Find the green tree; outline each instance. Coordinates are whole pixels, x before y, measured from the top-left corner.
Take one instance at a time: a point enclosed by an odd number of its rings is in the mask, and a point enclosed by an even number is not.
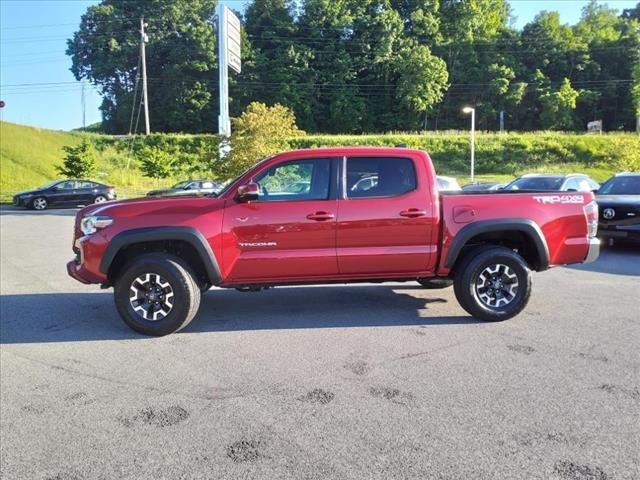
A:
[[[179,172],[178,159],[168,151],[156,146],[145,146],[138,154],[141,161],[141,169],[144,175],[149,178],[160,179],[167,178]]]
[[[96,169],[94,153],[90,143],[84,139],[81,143],[75,146],[64,146],[63,149],[66,153],[64,161],[62,165],[56,167],[57,171],[62,175],[69,178],[89,178],[94,174]]]
[[[569,79],[565,78],[559,90],[555,91],[546,91],[540,98],[543,108],[540,120],[543,128],[561,130],[565,130],[574,128],[574,121],[573,112],[576,107],[576,101],[580,93],[572,87]]]
[[[448,74],[445,61],[433,55],[428,47],[421,44],[412,48],[404,50],[401,56],[401,60],[398,64],[399,79],[397,93],[397,98],[409,108],[415,112],[426,112],[442,99],[447,86]]]
[[[234,177],[260,160],[270,155],[289,148],[288,139],[305,133],[296,126],[294,115],[291,110],[278,104],[270,107],[262,103],[255,102],[250,104],[240,117],[233,119],[233,127],[231,141],[231,151],[226,162],[226,176]]]
[[[68,42],[67,54],[72,58],[71,71],[78,80],[86,79],[99,87],[103,97],[101,108],[105,130],[112,133],[125,133],[129,131],[132,112],[137,112],[140,98],[139,79],[139,61],[140,19],[144,16],[149,40],[146,46],[149,101],[151,124],[153,131],[210,131],[215,129],[217,103],[213,81],[217,66],[214,24],[215,0],[103,0],[97,5],[89,6],[82,17],[79,29]]]

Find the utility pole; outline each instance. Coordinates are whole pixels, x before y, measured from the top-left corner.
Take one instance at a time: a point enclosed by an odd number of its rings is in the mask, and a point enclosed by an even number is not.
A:
[[[146,135],[150,135],[150,124],[148,104],[147,83],[146,64],[145,47],[145,43],[149,40],[144,30],[145,27],[144,18],[140,18],[140,32],[141,36],[140,45],[140,52],[142,68],[143,92],[143,99],[145,118],[145,131]]]
[[[505,129],[504,128],[504,111],[500,111],[500,132],[501,134],[504,133]]]

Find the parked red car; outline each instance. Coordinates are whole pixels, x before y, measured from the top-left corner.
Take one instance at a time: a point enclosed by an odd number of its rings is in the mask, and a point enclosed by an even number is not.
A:
[[[439,194],[434,167],[426,152],[402,148],[328,148],[286,152],[260,162],[227,186],[218,196],[131,200],[87,207],[77,213],[73,246],[76,258],[67,264],[69,275],[82,282],[113,286],[116,306],[126,324],[144,334],[163,335],[186,327],[198,310],[201,294],[212,285],[250,290],[279,285],[385,281],[417,281],[429,288],[453,285],[461,307],[480,320],[501,321],[518,314],[527,304],[531,290],[531,270],[541,271],[553,266],[594,260],[600,251],[596,236],[598,213],[592,192],[500,192],[465,194]],[[309,182],[309,189],[288,189],[292,182]],[[375,176],[376,182],[360,181]]]

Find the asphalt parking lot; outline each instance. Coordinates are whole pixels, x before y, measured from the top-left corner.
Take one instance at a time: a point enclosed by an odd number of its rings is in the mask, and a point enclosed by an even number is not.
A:
[[[0,208],[1,255],[0,300],[0,476],[4,479],[38,479],[59,480],[133,478],[235,479],[239,478],[354,479],[639,479],[640,471],[640,250],[635,248],[605,249],[597,263],[535,274],[532,300],[523,314],[505,323],[490,324],[473,321],[458,305],[451,290],[424,290],[413,284],[278,288],[257,294],[215,289],[204,295],[200,313],[185,331],[162,338],[147,338],[130,331],[118,318],[110,292],[79,284],[66,276],[65,263],[71,256],[73,210],[31,212]]]

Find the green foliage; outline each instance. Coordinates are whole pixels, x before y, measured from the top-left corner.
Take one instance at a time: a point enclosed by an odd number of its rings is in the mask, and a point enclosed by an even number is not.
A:
[[[565,78],[561,88],[557,91],[546,91],[540,97],[543,109],[540,119],[543,127],[547,129],[562,130],[571,130],[574,124],[573,113],[576,107],[576,101],[580,93],[572,88],[569,79]]]
[[[142,195],[150,189],[167,186],[181,180],[197,176],[207,177],[223,182],[231,178],[239,170],[234,163],[232,170],[228,159],[218,161],[218,136],[158,134],[145,137],[124,138],[101,135],[56,132],[0,122],[0,200],[7,201],[17,191],[39,186],[58,177],[55,168],[64,158],[64,146],[81,144],[84,137],[94,148],[97,168],[95,179],[115,186],[120,198]],[[483,179],[506,181],[521,173],[576,171],[588,173],[601,182],[617,171],[640,171],[640,138],[635,134],[611,134],[595,135],[548,132],[499,134],[478,132],[476,147],[477,174]],[[245,167],[270,154],[287,149],[361,145],[392,146],[402,143],[428,151],[439,173],[456,177],[461,181],[467,181],[469,173],[469,132],[448,132],[420,134],[340,135],[302,135],[291,124],[290,112],[279,117],[288,121],[289,137],[262,126],[246,128],[245,132],[271,132],[258,135],[259,143],[246,142],[245,146],[265,149],[242,156],[237,143],[233,154],[246,159]],[[146,178],[142,171],[143,157],[149,150],[167,162],[175,160],[171,168],[172,176],[162,179]],[[259,117],[265,106],[255,109],[246,125],[262,124]],[[270,135],[278,135],[278,144],[268,148]],[[288,181],[297,180],[299,176],[287,176]]]
[[[476,170],[479,174],[511,176],[538,171],[582,171],[593,174],[597,180],[603,181],[617,171],[640,171],[640,140],[636,134],[582,135],[547,132],[498,134],[494,133],[478,132],[476,140]],[[422,134],[346,135],[309,135],[295,138],[290,141],[291,148],[312,148],[324,146],[393,146],[405,143],[408,147],[425,150],[429,153],[439,173],[459,176],[469,174],[469,133],[443,132],[435,134]]]
[[[584,9],[576,26],[562,24],[558,12],[541,12],[519,32],[511,26],[508,0],[304,0],[252,0],[245,9],[242,33],[243,72],[230,75],[231,116],[239,116],[251,102],[290,107],[302,129],[312,132],[348,133],[427,129],[462,129],[468,120],[460,111],[465,104],[476,107],[478,129],[498,130],[500,112],[505,111],[507,129],[523,131],[551,128],[583,131],[590,120],[602,119],[606,131],[634,130],[636,113],[640,107],[640,35],[638,7],[620,12],[592,0]],[[139,18],[143,14],[148,24],[147,52],[152,130],[164,132],[212,132],[216,130],[217,98],[214,0],[104,0],[88,8],[68,49],[77,79],[86,78],[103,89],[104,131],[114,133],[127,133],[132,113],[140,107],[135,93],[138,74]],[[565,86],[565,78],[579,94],[573,108],[572,91]]]
[[[231,139],[231,152],[225,162],[225,172],[228,176],[233,177],[267,156],[289,148],[289,139],[304,134],[296,125],[293,113],[287,108],[277,104],[271,107],[261,103],[251,103],[240,117],[234,120],[234,127]]]
[[[421,45],[404,51],[398,64],[399,79],[397,96],[399,100],[412,110],[416,112],[421,112],[430,109],[442,99],[447,86],[448,75],[445,62],[441,59],[432,55],[428,47]]]
[[[62,148],[66,153],[64,161],[62,165],[56,167],[58,173],[68,178],[89,178],[95,173],[96,169],[95,159],[92,146],[85,138],[79,145],[67,145]]]
[[[141,152],[141,169],[144,175],[150,178],[161,179],[167,178],[176,173],[176,159],[168,152],[157,147],[144,147]]]
[[[105,132],[122,134],[129,132],[132,109],[135,113],[139,106],[139,65],[138,61],[140,18],[145,18],[149,40],[147,44],[147,72],[149,80],[149,103],[152,128],[157,131],[192,131],[211,130],[217,106],[211,80],[215,78],[216,60],[216,44],[213,24],[216,0],[102,0],[99,4],[89,6],[81,20],[79,29],[68,43],[67,53],[72,59],[72,72],[78,80],[87,79],[100,87],[103,94],[102,110]]]

